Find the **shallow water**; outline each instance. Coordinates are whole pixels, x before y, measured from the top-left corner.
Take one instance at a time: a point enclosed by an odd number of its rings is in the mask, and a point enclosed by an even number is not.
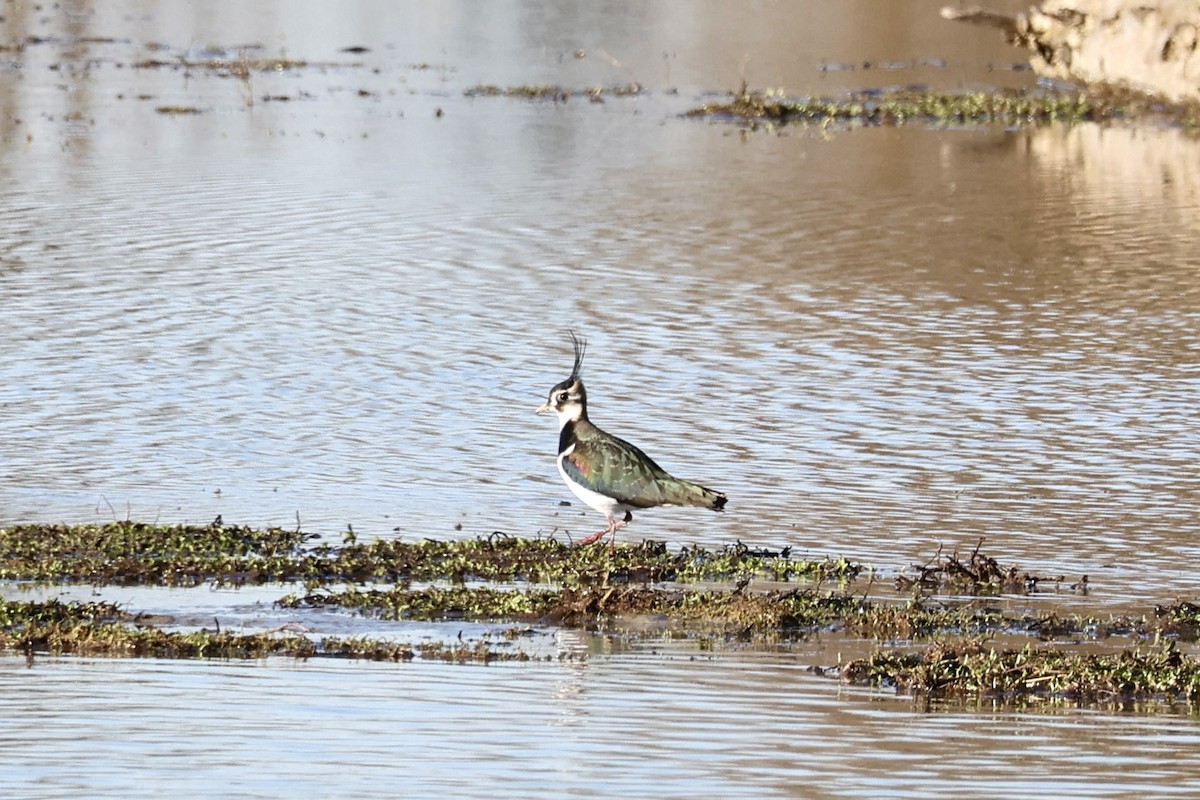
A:
[[[590,339],[586,373],[594,420],[640,445],[668,469],[728,493],[727,514],[667,509],[639,514],[626,535],[716,546],[735,540],[861,560],[891,572],[986,536],[986,552],[1039,574],[1089,575],[1095,606],[1148,607],[1195,594],[1200,296],[1196,285],[1200,143],[1176,130],[1134,127],[793,129],[744,135],[734,126],[676,116],[742,80],[800,95],[916,82],[949,89],[1030,83],[995,35],[939,21],[926,3],[675,4],[604,3],[571,14],[535,4],[312,4],[129,4],[5,8],[0,41],[39,40],[0,55],[0,523],[140,519],[302,526],[334,537],[348,524],[361,536],[586,535],[601,523],[570,500],[554,469],[555,425],[531,412],[570,368],[569,327]],[[1196,745],[1191,721],[1098,715],[914,714],[904,702],[845,692],[801,669],[837,657],[731,651],[701,660],[623,652],[570,665],[163,664],[9,660],[0,703],[20,702],[36,686],[43,710],[4,732],[8,764],[31,764],[73,739],[88,696],[97,738],[43,784],[23,779],[28,795],[63,793],[91,779],[89,793],[151,793],[178,780],[190,758],[254,794],[276,797],[302,784],[361,793],[405,775],[422,794],[562,781],[576,794],[684,794],[870,795],[885,789],[927,796],[1169,793],[1195,779],[1181,753]],[[573,89],[633,80],[650,90],[643,97],[554,103],[463,96],[475,84],[557,83]],[[255,42],[254,55],[307,59],[311,66],[236,79],[193,68],[135,68],[140,59],[202,58]],[[571,738],[557,736],[549,691],[564,684],[585,695]],[[378,699],[405,691],[417,699],[383,713]],[[156,114],[160,105],[195,105],[199,115]],[[510,723],[533,714],[525,748]],[[246,723],[231,733],[212,703]],[[108,725],[143,733],[103,740]],[[737,679],[766,671],[761,690]],[[281,760],[292,768],[248,777]]]
[[[164,791],[242,797],[277,797],[309,792],[346,797],[403,796],[624,796],[649,792],[661,797],[1130,797],[1188,797],[1200,790],[1200,774],[1193,757],[1200,740],[1194,720],[1167,715],[1136,717],[1074,711],[1051,713],[916,711],[909,701],[837,689],[835,682],[807,673],[795,657],[748,652],[712,655],[657,650],[593,655],[584,663],[538,663],[481,667],[424,663],[396,665],[340,662],[215,664],[73,659],[42,663],[30,671],[20,659],[0,659],[0,707],[7,721],[0,733],[7,796],[161,796]]]

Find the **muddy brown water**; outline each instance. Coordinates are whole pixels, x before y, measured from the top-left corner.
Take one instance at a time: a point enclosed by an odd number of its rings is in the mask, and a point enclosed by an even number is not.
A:
[[[914,83],[944,89],[1029,85],[994,35],[942,22],[927,2],[595,4],[577,10],[535,4],[215,3],[5,6],[0,59],[0,523],[144,519],[302,525],[335,540],[348,523],[361,537],[588,534],[601,522],[570,500],[554,469],[554,424],[531,413],[570,368],[568,328],[591,341],[585,372],[595,421],[639,444],[669,469],[728,493],[728,513],[662,509],[640,514],[624,535],[715,546],[734,540],[868,562],[887,574],[984,537],[989,554],[1040,574],[1089,575],[1093,594],[1064,601],[1073,610],[1137,609],[1196,595],[1200,377],[1200,143],[1176,129],[1143,127],[789,129],[753,132],[676,115],[741,81],[798,95]],[[873,797],[1187,796],[1200,791],[1196,721],[1186,715],[921,709],[885,694],[846,689],[804,670],[859,644],[823,638],[775,651],[651,641],[624,646],[576,632],[539,630],[535,649],[587,658],[544,664],[189,663],[0,659],[0,771],[10,796],[155,796],[180,789],[233,796],[432,794]],[[104,596],[198,625],[213,615],[250,628],[288,621],[263,594],[106,591]],[[636,79],[644,96],[552,104],[463,96],[475,84],[619,85]],[[214,60],[250,43],[252,56],[309,60],[309,67],[252,73],[248,82],[172,62]],[[342,616],[302,619],[320,630],[379,632]],[[449,635],[435,626],[395,633],[417,639]]]

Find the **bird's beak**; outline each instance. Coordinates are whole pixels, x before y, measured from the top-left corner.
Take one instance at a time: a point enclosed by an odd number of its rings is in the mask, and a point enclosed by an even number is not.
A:
[[[552,410],[549,401],[535,409],[535,414],[543,414],[548,412]]]

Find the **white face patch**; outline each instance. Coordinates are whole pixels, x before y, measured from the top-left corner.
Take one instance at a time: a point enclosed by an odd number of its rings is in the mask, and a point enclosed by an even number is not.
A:
[[[586,402],[582,384],[576,381],[564,388],[557,386],[551,390],[546,406],[554,410],[559,421],[560,429],[568,422],[575,421],[583,417]]]
[[[555,404],[555,410],[560,426],[560,430],[569,422],[576,421],[581,417],[583,406],[579,403],[577,399],[568,399],[566,402]]]

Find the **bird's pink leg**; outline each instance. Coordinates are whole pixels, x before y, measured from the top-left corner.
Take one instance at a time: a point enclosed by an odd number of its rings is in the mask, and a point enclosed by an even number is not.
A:
[[[617,529],[623,527],[627,524],[627,520],[613,520],[611,527],[611,532],[610,551],[615,552],[615,536]]]
[[[615,530],[622,523],[618,523],[612,515],[608,515],[608,527],[577,542],[576,546],[584,546],[589,545],[601,539],[607,534],[612,533],[615,540]]]

